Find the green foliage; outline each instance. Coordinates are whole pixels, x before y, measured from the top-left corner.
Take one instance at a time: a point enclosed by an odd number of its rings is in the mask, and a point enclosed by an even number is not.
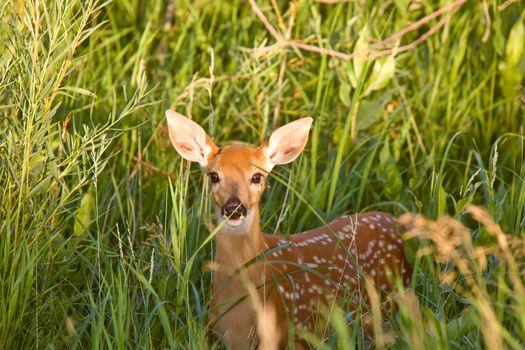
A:
[[[360,56],[350,61],[289,47],[277,47],[265,53],[257,49],[275,42],[246,0],[218,1],[63,0],[53,1],[9,0],[0,5],[0,348],[194,348],[223,347],[207,329],[210,277],[206,264],[213,252],[211,235],[203,224],[212,214],[205,179],[196,167],[182,161],[170,145],[163,112],[170,107],[199,121],[219,145],[232,139],[257,144],[275,127],[304,115],[315,119],[306,153],[292,165],[276,169],[262,206],[262,227],[267,232],[292,233],[318,226],[344,213],[380,209],[394,213],[417,212],[434,219],[448,213],[471,229],[472,247],[489,250],[498,242],[492,231],[463,212],[471,204],[483,205],[511,239],[522,243],[525,235],[525,110],[523,102],[525,5],[520,1],[503,8],[498,1],[488,2],[491,25],[488,40],[483,41],[487,22],[481,1],[467,1],[444,25],[415,48],[370,61]],[[387,347],[396,348],[483,348],[494,344],[519,349],[525,341],[525,295],[516,287],[523,278],[523,252],[514,249],[515,259],[488,254],[485,270],[473,256],[476,288],[471,294],[457,288],[465,284],[465,276],[457,274],[452,281],[442,281],[455,263],[443,263],[434,249],[429,255],[416,254],[417,248],[434,247],[428,239],[412,240],[408,247],[415,265],[413,293],[403,296],[386,316],[390,321],[375,342],[367,338],[358,322],[345,330],[343,309],[330,313],[328,339],[307,338],[319,348]],[[365,49],[439,8],[433,1],[353,2],[330,4],[307,0],[292,9],[289,2],[257,1],[273,26],[283,31],[294,14],[290,38],[346,53]],[[411,43],[439,23],[440,16],[391,44],[393,48]],[[489,330],[496,343],[486,340]]]

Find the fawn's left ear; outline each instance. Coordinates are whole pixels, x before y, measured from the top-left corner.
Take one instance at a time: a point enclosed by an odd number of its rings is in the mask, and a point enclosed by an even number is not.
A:
[[[185,159],[190,161],[197,162],[204,168],[208,165],[209,161],[213,155],[217,153],[218,148],[200,125],[188,118],[176,112],[167,109],[166,116],[168,122],[169,134],[172,143],[179,154]]]
[[[267,157],[271,167],[281,164],[286,164],[296,159],[303,150],[308,140],[308,135],[313,119],[309,117],[306,117],[289,123],[279,128],[272,133],[268,140],[261,146],[264,153]]]

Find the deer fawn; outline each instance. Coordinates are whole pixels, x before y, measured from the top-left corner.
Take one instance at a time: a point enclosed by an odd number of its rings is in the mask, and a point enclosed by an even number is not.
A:
[[[254,294],[266,308],[273,308],[275,326],[278,334],[274,334],[276,347],[283,348],[287,345],[289,326],[312,331],[318,305],[329,305],[343,296],[350,300],[350,310],[355,305],[364,276],[369,276],[380,290],[391,290],[392,275],[400,276],[406,285],[409,281],[412,269],[404,257],[404,243],[397,233],[398,226],[393,215],[379,212],[372,212],[340,217],[325,226],[288,236],[267,235],[260,231],[259,203],[265,188],[266,177],[275,165],[286,164],[298,157],[307,142],[312,118],[302,118],[277,129],[263,144],[255,148],[242,145],[228,145],[219,149],[199,124],[169,109],[166,113],[170,138],[175,148],[184,159],[198,163],[206,171],[211,182],[211,190],[218,220],[225,221],[216,236],[216,252],[214,260],[212,314],[210,318],[213,330],[224,338],[232,349],[256,348],[259,340],[256,334],[258,316],[254,308]],[[296,339],[296,348],[305,347],[300,339]],[[248,285],[255,286],[249,295]],[[246,264],[258,256],[254,263]]]

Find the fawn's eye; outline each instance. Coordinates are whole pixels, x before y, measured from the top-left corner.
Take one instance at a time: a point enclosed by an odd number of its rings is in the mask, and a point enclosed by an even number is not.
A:
[[[219,181],[219,175],[215,172],[212,172],[208,173],[208,175],[212,183],[218,183]]]
[[[259,184],[261,182],[262,174],[258,173],[257,173],[252,176],[251,182],[255,184]]]

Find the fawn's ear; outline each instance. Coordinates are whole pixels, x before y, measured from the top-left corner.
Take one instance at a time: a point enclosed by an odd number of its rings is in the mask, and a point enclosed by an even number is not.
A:
[[[281,164],[286,164],[296,159],[303,150],[308,140],[308,135],[313,119],[309,117],[305,117],[294,121],[287,124],[274,131],[261,147],[269,162],[271,167]]]
[[[170,139],[178,153],[185,159],[190,161],[197,162],[203,167],[207,166],[209,161],[213,155],[217,153],[218,148],[200,125],[178,113],[167,109],[166,116],[168,123]]]

